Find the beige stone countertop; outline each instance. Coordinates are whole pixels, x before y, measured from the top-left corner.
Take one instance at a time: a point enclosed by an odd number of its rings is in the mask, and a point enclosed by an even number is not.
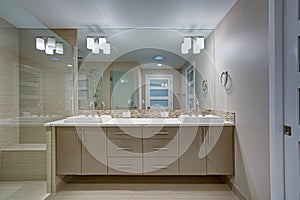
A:
[[[207,122],[201,123],[203,122],[191,123],[183,123],[177,118],[113,118],[110,120],[105,122],[89,121],[85,122],[81,121],[77,121],[75,120],[71,122],[70,121],[66,122],[65,120],[60,120],[47,123],[43,124],[46,126],[53,126],[51,127],[60,126],[64,126],[68,127],[72,126],[89,127],[148,127],[167,126],[171,127],[172,126],[234,126],[234,123],[228,121],[220,122]]]

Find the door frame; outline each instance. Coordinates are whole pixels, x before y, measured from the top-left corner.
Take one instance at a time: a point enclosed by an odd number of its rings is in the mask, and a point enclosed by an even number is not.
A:
[[[283,26],[284,16],[283,11],[284,7],[283,4],[283,0],[269,0],[269,20],[268,24],[269,32],[269,126],[270,170],[270,194],[272,200],[280,200],[285,199],[285,194],[284,161],[284,137],[283,133],[284,117],[284,98],[283,100],[284,92],[284,67],[283,60],[284,62],[283,53],[284,51],[283,46],[284,37]]]

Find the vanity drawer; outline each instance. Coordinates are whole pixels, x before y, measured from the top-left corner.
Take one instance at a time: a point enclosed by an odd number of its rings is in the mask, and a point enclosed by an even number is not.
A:
[[[160,139],[170,139],[177,135],[178,129],[178,127],[144,127],[143,130],[143,138]]]
[[[144,157],[154,156],[157,157],[169,157],[171,156],[178,157],[178,150],[179,152],[178,143],[178,136],[177,136],[172,139],[144,139],[143,142],[143,147]]]
[[[116,175],[136,174],[141,175],[142,173],[142,157],[108,157],[108,174]]]
[[[136,127],[109,127],[111,128],[107,128],[107,137],[110,138],[116,138],[118,139],[125,138],[129,139],[134,138],[142,138],[142,128]]]
[[[145,157],[143,161],[143,167],[144,165],[143,173],[149,175],[176,175],[179,173],[178,166],[178,158],[176,157]]]
[[[108,139],[107,144],[108,142],[108,157],[113,156],[141,156],[142,154],[142,139],[132,138],[134,139]]]

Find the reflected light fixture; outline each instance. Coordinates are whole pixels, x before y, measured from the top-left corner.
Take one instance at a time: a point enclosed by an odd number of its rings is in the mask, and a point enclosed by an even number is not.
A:
[[[95,54],[99,54],[100,52],[100,50],[102,50],[104,54],[110,54],[111,52],[111,46],[107,41],[105,37],[92,36],[88,36],[86,40],[87,42],[87,49],[92,50],[92,53]]]
[[[192,43],[192,38],[190,37],[184,37],[183,43],[181,45],[181,53],[184,54],[188,54],[190,49],[191,49]]]
[[[153,57],[153,60],[158,61],[163,61],[165,58],[164,57],[160,55],[157,55]]]
[[[35,40],[35,46],[37,50],[44,51],[48,55],[53,55],[55,49],[56,54],[63,54],[64,52],[63,43],[59,42],[56,42],[56,39],[53,37],[36,37]]]
[[[192,49],[192,52],[195,54],[197,54],[201,52],[201,50],[205,48],[204,41],[204,37],[202,36],[196,36],[191,37],[184,37],[183,43],[181,45],[181,53],[184,54],[188,54],[190,49]]]

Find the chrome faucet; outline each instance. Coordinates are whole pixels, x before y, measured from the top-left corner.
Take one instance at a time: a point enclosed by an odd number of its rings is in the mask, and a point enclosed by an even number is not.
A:
[[[92,106],[92,117],[95,117],[95,104],[94,100],[91,100],[90,105],[91,108]]]
[[[189,116],[192,116],[192,103],[193,102],[189,101]]]
[[[199,114],[200,107],[200,103],[197,99],[196,104],[196,116],[200,115]]]
[[[103,101],[101,102],[102,106],[102,110],[104,110],[105,106],[105,102]]]

